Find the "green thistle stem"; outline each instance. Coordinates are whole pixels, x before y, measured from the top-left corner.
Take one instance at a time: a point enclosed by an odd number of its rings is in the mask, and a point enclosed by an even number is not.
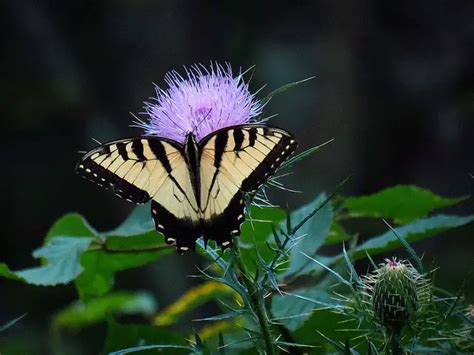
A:
[[[238,241],[234,239],[234,245],[233,249],[234,253],[234,260],[241,275],[241,279],[245,285],[250,296],[250,298],[253,304],[251,306],[253,307],[258,319],[263,338],[266,346],[266,351],[268,355],[276,355],[269,325],[267,312],[263,298],[259,298],[259,292],[258,288],[253,281],[251,276],[241,257],[241,254],[238,245]]]
[[[400,333],[396,331],[392,331],[390,342],[391,346],[392,355],[402,355],[403,353],[402,346],[401,348],[400,341]]]

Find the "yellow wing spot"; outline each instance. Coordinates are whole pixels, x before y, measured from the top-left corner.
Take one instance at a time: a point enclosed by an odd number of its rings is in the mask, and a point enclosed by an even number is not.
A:
[[[294,144],[295,142],[296,141],[292,139],[291,141],[290,139],[290,144]]]
[[[224,247],[230,244],[230,241],[226,241],[222,243],[222,247],[223,245]]]
[[[157,210],[156,209],[152,209],[152,213],[156,215],[157,214]]]

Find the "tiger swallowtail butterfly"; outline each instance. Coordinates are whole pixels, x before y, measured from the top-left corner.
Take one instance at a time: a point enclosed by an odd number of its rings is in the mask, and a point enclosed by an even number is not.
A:
[[[151,214],[157,230],[164,235],[167,244],[176,244],[177,251],[181,254],[190,249],[195,250],[195,240],[203,235],[205,242],[213,240],[224,249],[232,246],[232,238],[240,234],[240,226],[245,218],[244,193],[255,192],[297,148],[297,143],[289,133],[281,129],[259,124],[247,124],[220,129],[208,135],[198,142],[192,133],[188,134],[183,144],[169,139],[152,136],[144,136],[128,139],[119,140],[104,144],[88,152],[76,166],[76,171],[82,176],[114,192],[120,197],[137,204],[143,204],[151,199]]]

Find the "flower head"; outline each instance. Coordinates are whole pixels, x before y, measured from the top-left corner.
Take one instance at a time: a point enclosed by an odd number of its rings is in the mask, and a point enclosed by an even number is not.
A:
[[[184,77],[175,71],[167,73],[165,79],[168,88],[162,89],[156,86],[156,97],[149,102],[145,102],[145,114],[149,116],[147,122],[137,122],[137,126],[143,128],[146,134],[169,138],[183,143],[187,134],[193,133],[198,141],[207,135],[219,129],[234,125],[249,123],[257,116],[261,114],[263,106],[250,92],[248,86],[244,81],[242,75],[234,77],[230,65],[223,66],[218,64],[211,64],[209,69],[202,65],[193,65],[189,69],[185,68],[186,75]]]
[[[415,317],[428,302],[430,295],[430,288],[429,281],[422,275],[406,260],[389,259],[371,274],[365,276],[363,286],[366,290],[371,300],[375,315],[383,326],[398,332]]]

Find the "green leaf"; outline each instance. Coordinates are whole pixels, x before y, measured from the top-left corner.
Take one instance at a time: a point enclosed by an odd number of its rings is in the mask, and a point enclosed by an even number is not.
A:
[[[91,226],[88,223],[82,216],[76,213],[71,213],[63,216],[52,225],[47,234],[45,238],[45,244],[51,239],[57,236],[70,237],[94,237],[100,234]]]
[[[151,215],[151,210],[150,203],[147,204],[136,206],[127,218],[116,228],[104,234],[106,236],[133,236],[146,234],[155,230],[153,222]]]
[[[84,271],[75,281],[76,287],[82,300],[86,301],[94,297],[100,296],[106,293],[112,288],[116,272],[138,267],[146,264],[169,252],[169,249],[162,249],[164,250],[153,252],[137,252],[131,253],[123,252],[113,253],[102,251],[87,251],[82,257],[81,261]]]
[[[474,215],[464,217],[451,215],[438,215],[429,218],[417,220],[411,223],[394,229],[400,237],[411,243],[435,235],[452,228],[459,227],[474,221]],[[352,258],[359,259],[366,257],[366,250],[371,256],[392,250],[400,246],[401,244],[396,235],[390,230],[381,235],[370,239],[356,247],[353,251]]]
[[[242,260],[250,272],[254,273],[258,262],[257,251],[261,258],[267,262],[271,261],[275,253],[267,247],[267,241],[272,244],[274,243],[274,239],[272,229],[272,225],[278,225],[285,219],[286,213],[282,208],[274,207],[261,207],[251,206],[251,219],[246,220],[241,229],[241,235],[239,238],[239,244]]]
[[[67,214],[55,222],[48,232],[45,239],[45,245],[34,252],[33,257],[41,259],[42,266],[16,271],[11,271],[6,264],[0,262],[0,276],[36,285],[51,286],[69,282],[79,275],[83,269],[79,262],[81,254],[87,249],[93,238],[97,237],[97,233],[79,214]]]
[[[162,237],[155,230],[151,219],[150,208],[148,204],[136,207],[122,224],[115,229],[103,234],[102,241],[95,250],[89,250],[81,257],[81,263],[84,268],[84,272],[76,279],[76,287],[82,300],[86,300],[103,295],[111,289],[114,283],[115,273],[121,271],[142,266],[174,251],[174,247],[165,244]]]
[[[15,272],[16,275],[30,284],[37,285],[50,286],[67,283],[73,280],[82,272],[83,268],[80,263],[80,258],[82,254],[89,246],[92,239],[85,237],[80,238],[62,237],[56,236],[48,241],[46,245],[36,250],[32,255],[36,258],[45,258],[46,262],[44,265]]]
[[[156,309],[155,301],[150,294],[142,292],[135,293],[127,292],[115,292],[93,299],[86,303],[82,301],[78,301],[57,313],[53,318],[53,326],[60,328],[80,328],[101,322],[106,320],[107,316],[114,314],[141,314],[149,316],[155,313]]]
[[[8,266],[4,263],[0,263],[0,276],[10,279],[20,281],[25,281],[20,277],[14,272],[10,270]]]
[[[406,185],[400,185],[382,190],[372,195],[356,197],[350,197],[345,200],[345,206],[351,215],[357,217],[379,217],[392,218],[397,223],[407,223],[419,218],[427,216],[429,212],[435,209],[450,206],[458,203],[468,198],[468,196],[464,196],[456,198],[446,198],[433,194],[431,191],[414,186]]]
[[[330,245],[342,242],[347,240],[350,239],[350,236],[342,226],[338,223],[337,222],[333,221],[326,239],[324,243],[324,245]]]
[[[340,314],[335,313],[333,310],[329,309],[320,309],[322,310],[314,311],[310,318],[293,333],[294,341],[317,346],[321,346],[321,349],[315,350],[314,354],[334,354],[334,350],[343,348],[343,344],[347,337],[353,337],[360,336],[361,332],[347,330],[342,332],[343,329],[357,328],[357,321],[347,323],[347,318]]]
[[[108,325],[108,330],[105,345],[104,353],[116,352],[117,355],[120,354],[136,352],[140,351],[140,354],[156,354],[158,349],[171,349],[170,352],[178,354],[188,354],[191,349],[186,342],[184,338],[181,334],[175,333],[163,327],[143,325],[128,324],[126,325],[117,323],[111,320]]]
[[[315,309],[319,309],[327,306],[332,303],[331,296],[324,290],[324,286],[318,285],[313,287],[297,291],[291,294],[287,294],[280,296],[273,296],[272,301],[271,310],[276,322],[280,322],[286,326],[290,331],[294,331],[304,324],[303,323],[311,317]]]
[[[314,255],[317,251],[325,242],[328,236],[333,217],[333,210],[331,205],[328,203],[323,207],[300,228],[297,233],[295,244],[292,248],[290,254],[290,265],[285,274],[307,271],[306,269],[311,266],[306,258],[300,252],[304,252],[310,255]],[[291,213],[291,220],[293,224],[297,224],[305,218],[326,201],[327,197],[325,193],[322,193],[314,200]],[[285,227],[282,223],[280,228],[284,229]]]

